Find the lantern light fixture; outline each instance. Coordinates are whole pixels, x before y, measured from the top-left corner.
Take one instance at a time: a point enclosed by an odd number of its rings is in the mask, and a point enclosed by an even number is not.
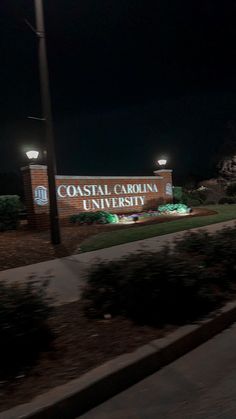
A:
[[[160,166],[164,166],[162,167],[166,166],[167,162],[167,159],[162,158],[158,160],[159,167]]]
[[[36,160],[39,156],[39,152],[36,150],[29,150],[31,151],[27,151],[26,154],[29,160]]]

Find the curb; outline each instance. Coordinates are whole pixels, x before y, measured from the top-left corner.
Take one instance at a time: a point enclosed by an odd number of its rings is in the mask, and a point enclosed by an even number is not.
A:
[[[81,377],[51,390],[46,393],[36,397],[32,402],[17,406],[0,414],[0,419],[73,419],[98,405],[165,366],[209,339],[229,326],[236,320],[236,301],[227,304],[213,317],[205,319],[197,324],[184,326],[171,333],[165,337],[152,341],[148,344],[141,347],[131,353],[119,356],[92,370]]]

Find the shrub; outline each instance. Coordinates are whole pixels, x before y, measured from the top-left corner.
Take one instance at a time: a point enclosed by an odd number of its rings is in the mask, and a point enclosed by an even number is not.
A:
[[[204,279],[200,280],[198,276],[199,268],[197,264],[192,262],[191,264],[181,258],[175,257],[166,251],[154,254],[144,254],[137,256],[130,256],[122,261],[112,262],[98,266],[96,270],[91,273],[87,287],[84,291],[83,298],[85,301],[85,309],[87,314],[98,317],[102,317],[107,313],[113,315],[123,315],[129,317],[138,322],[151,324],[180,323],[191,320],[207,312],[207,308],[211,310],[218,301],[205,289]]]
[[[18,225],[19,221],[19,215],[21,207],[20,200],[18,196],[16,195],[2,195],[4,196],[0,196],[0,231],[3,231],[11,229],[16,229]]]
[[[188,206],[195,207],[202,205],[202,201],[192,198],[194,199],[188,199],[187,204],[188,202]]]
[[[198,206],[203,204],[208,198],[209,191],[207,190],[197,190],[189,191],[185,190],[183,193],[182,198],[182,202],[186,204],[188,206]]]
[[[236,196],[236,183],[233,183],[229,185],[226,190],[226,194],[229,196]]]
[[[14,373],[25,366],[30,364],[41,350],[47,348],[52,336],[48,323],[48,319],[52,309],[50,305],[50,302],[46,296],[46,292],[47,282],[40,283],[35,281],[34,278],[29,278],[26,283],[18,284],[8,284],[4,282],[0,282],[0,366],[1,376],[6,375],[10,373]]]
[[[203,203],[207,200],[208,196],[208,192],[209,193],[207,189],[205,190],[199,190],[193,191],[193,199],[197,199],[198,200],[202,203]]]
[[[230,197],[223,197],[219,199],[218,203],[221,204],[233,204],[235,203],[235,199]]]
[[[173,189],[173,194],[174,202],[177,203],[181,202],[182,200],[183,192],[182,187],[178,186],[174,186]]]
[[[179,203],[177,204],[168,204],[162,205],[158,207],[158,211],[161,213],[176,213],[174,212],[181,214],[188,213],[190,212],[190,208],[189,208],[184,204]]]
[[[229,289],[235,281],[236,266],[235,263],[236,241],[236,228],[225,228],[212,235],[204,231],[196,233],[187,233],[184,237],[176,242],[175,253],[180,253],[184,258],[201,260],[201,266],[205,271],[207,275],[214,276],[214,281],[223,288],[227,287]]]
[[[156,253],[146,253],[134,254],[120,260],[100,264],[90,272],[82,297],[85,303],[85,311],[88,316],[102,317],[106,314],[126,316],[138,322],[150,324],[179,324],[195,320],[218,306],[228,298],[229,292],[235,292],[236,277],[235,273],[236,229],[222,230],[212,237],[206,232],[190,234],[177,242],[174,249],[166,248]]]
[[[70,218],[70,222],[74,224],[91,224],[96,223],[100,224],[117,223],[119,222],[119,218],[116,214],[112,214],[104,211],[101,211],[97,212],[82,212],[78,214],[72,215]]]

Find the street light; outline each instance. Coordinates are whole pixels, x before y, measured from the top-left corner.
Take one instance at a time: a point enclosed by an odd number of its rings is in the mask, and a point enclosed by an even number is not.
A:
[[[167,163],[167,159],[162,158],[158,160],[159,167],[160,166],[165,167]]]
[[[27,151],[26,154],[29,160],[37,160],[37,159],[39,156],[39,152],[35,150],[29,150],[31,151]]]
[[[56,189],[56,182],[55,178],[56,174],[56,163],[54,145],[54,140],[52,116],[48,69],[47,56],[45,31],[44,20],[43,5],[42,0],[35,0],[36,28],[35,32],[38,38],[39,69],[42,105],[43,115],[42,119],[45,124],[46,147],[47,159],[47,168],[48,178],[49,198],[50,204],[49,208],[50,214],[51,240],[53,244],[60,244],[61,240],[60,235],[60,230],[58,213]]]

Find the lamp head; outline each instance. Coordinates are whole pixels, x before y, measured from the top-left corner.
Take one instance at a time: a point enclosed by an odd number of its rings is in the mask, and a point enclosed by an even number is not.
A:
[[[167,159],[162,158],[164,159],[159,159],[158,162],[159,166],[160,166],[164,167],[167,163]]]
[[[39,154],[39,152],[35,150],[29,150],[31,151],[27,151],[26,154],[29,160],[36,160],[38,158]]]

